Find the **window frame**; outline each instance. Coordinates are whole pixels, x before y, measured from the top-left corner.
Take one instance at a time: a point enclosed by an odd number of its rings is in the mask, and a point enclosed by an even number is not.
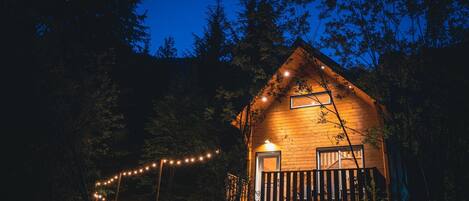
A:
[[[300,106],[294,107],[293,104],[293,99],[298,97],[302,97],[314,95],[318,95],[325,94],[329,95],[330,91],[320,91],[322,92],[317,92],[305,94],[299,95],[294,95],[290,96],[290,109],[297,109],[311,107],[316,107],[321,105],[321,104],[316,104]],[[323,106],[324,105],[328,105],[332,104],[332,100],[330,96],[329,99],[327,103],[322,103]]]
[[[322,170],[320,164],[320,156],[321,152],[334,151],[344,150],[349,150],[349,146],[348,145],[346,146],[342,146],[324,147],[320,147],[316,148],[316,169],[318,170]],[[352,145],[353,148],[360,148],[362,152],[362,167],[360,168],[365,168],[365,152],[364,145],[362,144],[358,145]],[[339,169],[344,169],[344,168],[336,168]]]

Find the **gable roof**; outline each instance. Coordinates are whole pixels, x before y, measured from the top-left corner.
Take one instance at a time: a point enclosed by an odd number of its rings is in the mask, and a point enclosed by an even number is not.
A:
[[[312,61],[311,58],[318,63],[322,71],[326,75],[340,83],[345,83],[353,92],[356,95],[373,108],[377,101],[348,80],[342,75],[337,72],[344,72],[342,67],[333,60],[318,50],[314,48],[300,39],[295,42],[295,44],[291,54],[281,66],[277,70],[267,83],[252,100],[250,105],[252,106],[251,110],[258,110],[263,111],[269,107],[275,100],[275,98],[269,98],[262,100],[263,97],[269,97],[273,90],[277,90],[279,88],[284,88],[288,86],[295,76],[295,72],[301,72],[298,70],[305,67],[312,68],[316,66],[306,65],[308,61]],[[243,116],[242,114],[246,112],[246,105],[241,112],[237,115],[236,119],[232,121],[232,125],[239,128],[237,121]],[[281,76],[285,72],[288,71],[290,75],[288,76]]]

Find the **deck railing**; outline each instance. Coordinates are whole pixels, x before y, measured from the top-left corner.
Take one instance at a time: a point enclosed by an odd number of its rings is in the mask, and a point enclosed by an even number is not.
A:
[[[346,201],[379,200],[385,197],[385,183],[384,178],[376,168],[363,168],[359,169],[347,169],[325,170],[280,171],[268,172],[262,172],[261,179],[261,185],[260,196],[255,200],[266,201],[295,201],[299,200],[306,201]]]

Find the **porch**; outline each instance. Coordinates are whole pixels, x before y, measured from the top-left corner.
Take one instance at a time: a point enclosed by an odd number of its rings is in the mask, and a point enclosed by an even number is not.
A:
[[[358,169],[340,169],[318,170],[282,171],[263,171],[261,175],[261,189],[255,192],[255,201],[295,201],[299,200],[310,201],[336,201],[341,200],[345,201],[374,200],[379,200],[386,197],[386,192],[385,179],[376,168],[362,168]]]

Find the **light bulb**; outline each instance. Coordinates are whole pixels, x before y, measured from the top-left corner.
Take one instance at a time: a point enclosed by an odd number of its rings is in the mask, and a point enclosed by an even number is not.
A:
[[[211,156],[211,154],[209,152],[207,155],[207,158],[210,158]]]
[[[290,75],[289,71],[285,71],[283,75],[286,77],[288,77]]]
[[[203,161],[203,157],[201,155],[199,158],[200,161]]]
[[[324,70],[325,68],[325,66],[321,66],[321,69]]]
[[[266,98],[268,97],[262,96],[261,100],[264,102],[267,102],[268,99]]]

